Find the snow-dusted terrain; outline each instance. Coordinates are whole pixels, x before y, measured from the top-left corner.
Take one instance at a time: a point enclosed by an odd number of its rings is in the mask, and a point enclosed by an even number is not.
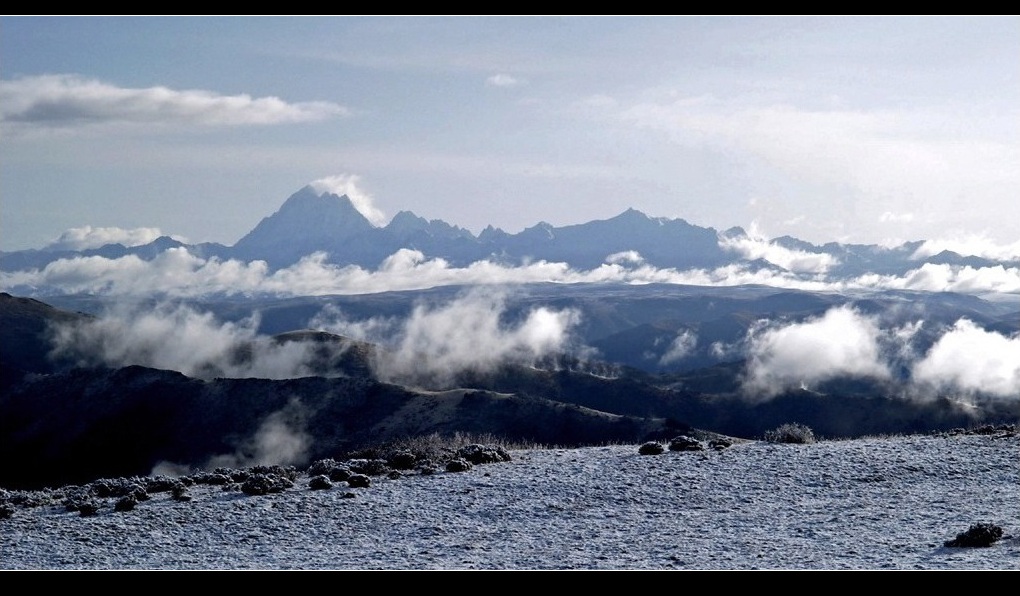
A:
[[[639,455],[638,445],[511,451],[512,462],[477,465],[469,471],[373,478],[369,488],[352,488],[341,482],[325,490],[311,490],[304,474],[287,491],[257,497],[202,484],[191,487],[191,502],[178,502],[159,492],[130,511],[117,512],[108,501],[95,516],[84,517],[57,504],[17,509],[10,518],[0,520],[0,567],[10,570],[107,569],[250,569],[478,570],[837,569],[1020,570],[1020,436],[1014,433],[867,438],[800,445],[741,441],[726,449]],[[978,522],[1001,526],[1003,538],[986,548],[950,548],[943,545]]]

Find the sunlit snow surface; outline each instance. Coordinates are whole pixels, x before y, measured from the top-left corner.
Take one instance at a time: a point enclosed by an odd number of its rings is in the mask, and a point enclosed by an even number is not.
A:
[[[743,442],[724,450],[639,455],[637,445],[512,451],[513,462],[478,465],[467,472],[373,478],[370,488],[351,488],[341,482],[326,490],[311,490],[304,474],[286,492],[256,497],[205,485],[191,487],[192,502],[174,502],[167,493],[158,493],[129,512],[114,512],[111,500],[92,518],[69,512],[58,504],[18,509],[10,519],[0,520],[0,567],[7,569],[356,569],[375,570],[508,569],[640,569],[885,569],[1020,570],[1020,436],[1008,436],[973,435],[872,438],[801,445]],[[992,523],[1004,529],[1004,538],[987,548],[947,548],[943,544],[976,523]]]

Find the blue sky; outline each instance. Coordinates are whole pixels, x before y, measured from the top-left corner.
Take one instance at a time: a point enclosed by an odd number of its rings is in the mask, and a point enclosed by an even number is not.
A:
[[[157,232],[231,245],[301,187],[314,181],[352,194],[379,225],[403,209],[479,232],[489,223],[512,233],[544,221],[559,226],[612,217],[629,208],[723,230],[738,224],[771,238],[789,234],[818,244],[831,241],[892,244],[908,240],[936,239],[1020,254],[1020,17],[245,17],[73,18],[0,16],[0,250],[40,248],[83,226],[141,239]]]

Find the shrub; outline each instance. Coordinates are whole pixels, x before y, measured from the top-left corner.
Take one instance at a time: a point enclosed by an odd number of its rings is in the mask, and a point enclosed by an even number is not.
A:
[[[657,455],[663,453],[665,449],[661,443],[654,441],[650,441],[642,444],[639,448],[639,454],[644,455]]]
[[[797,423],[786,423],[773,430],[765,432],[765,440],[774,443],[784,443],[801,444],[814,443],[816,439],[814,433],[808,426]]]
[[[457,458],[449,461],[446,465],[446,471],[451,472],[462,472],[470,470],[473,468],[473,464],[462,458]]]
[[[124,512],[133,510],[138,505],[138,499],[133,494],[129,494],[122,497],[115,503],[114,510],[118,512]]]
[[[418,467],[428,466],[434,462],[440,462],[464,456],[459,451],[465,448],[475,452],[479,450],[478,445],[483,446],[487,456],[495,461],[511,461],[509,450],[546,447],[540,444],[523,441],[511,441],[505,438],[486,433],[455,432],[451,434],[434,433],[407,437],[353,451],[341,456],[347,459],[384,459],[392,469],[410,469]]]
[[[508,451],[500,446],[492,446],[477,444],[469,444],[457,450],[456,456],[475,464],[507,462],[513,460]]]
[[[293,481],[287,477],[272,474],[254,473],[249,476],[244,482],[241,487],[242,492],[247,495],[252,496],[257,496],[272,493],[280,493],[293,486]]]
[[[312,477],[308,483],[309,488],[315,490],[320,490],[332,488],[333,484],[331,480],[325,475],[320,474]]]
[[[700,451],[705,449],[701,442],[694,438],[686,435],[679,435],[671,440],[669,444],[669,451]]]

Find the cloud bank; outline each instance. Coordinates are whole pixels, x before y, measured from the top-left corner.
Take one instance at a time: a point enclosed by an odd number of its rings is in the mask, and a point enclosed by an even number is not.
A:
[[[204,90],[176,90],[160,86],[144,88],[126,88],[72,74],[59,74],[24,77],[0,82],[0,120],[6,123],[54,128],[74,128],[104,124],[180,124],[209,126],[269,125],[287,123],[310,122],[348,115],[348,110],[341,105],[323,101],[290,103],[276,97],[254,98],[246,94],[227,96]]]
[[[507,312],[507,293],[497,288],[477,288],[443,305],[418,305],[407,319],[350,321],[334,309],[325,309],[310,322],[314,328],[379,345],[371,364],[379,380],[434,388],[445,386],[463,371],[488,372],[505,363],[529,365],[548,356],[584,350],[572,344],[572,331],[581,318],[577,311],[539,307],[511,319]],[[297,341],[278,342],[257,332],[257,317],[235,323],[218,321],[211,315],[185,305],[167,302],[154,307],[142,304],[117,306],[99,318],[60,326],[52,329],[52,356],[71,360],[81,366],[140,366],[177,371],[196,378],[210,379],[219,377],[284,379],[319,374],[315,343]]]
[[[791,390],[814,390],[827,381],[846,377],[872,380],[888,387],[891,394],[924,398],[936,395],[1020,399],[1020,338],[989,331],[964,318],[940,332],[925,353],[916,349],[914,340],[924,321],[910,322],[894,328],[883,328],[877,318],[863,314],[851,306],[839,306],[804,321],[761,321],[740,341],[726,348],[726,359],[745,358],[741,392],[751,400],[764,400]],[[416,306],[407,318],[350,319],[329,305],[308,323],[312,328],[376,344],[370,363],[378,380],[433,389],[453,387],[459,374],[492,372],[505,363],[536,367],[561,354],[588,360],[596,353],[575,335],[582,315],[573,309],[536,308],[516,313],[509,308],[512,297],[505,288],[474,288],[445,303]],[[142,366],[177,371],[196,378],[243,377],[282,379],[323,374],[320,345],[299,341],[280,342],[256,333],[257,317],[237,322],[222,322],[189,306],[169,302],[154,306],[118,306],[96,319],[53,328],[53,355],[86,366]],[[286,425],[272,424],[246,450],[251,461],[263,461],[256,455],[272,450],[277,464],[285,451],[300,453],[300,427],[291,411]],[[662,364],[686,357],[698,342],[690,330],[679,333],[662,358]]]
[[[386,258],[376,270],[329,264],[325,254],[315,253],[286,268],[272,271],[264,261],[247,262],[198,257],[182,247],[167,249],[149,262],[133,255],[112,259],[96,256],[59,259],[38,270],[0,272],[0,288],[15,294],[88,293],[110,296],[156,296],[195,297],[206,295],[242,295],[273,294],[282,296],[372,293],[386,291],[413,290],[445,285],[482,285],[550,282],[557,283],[594,283],[611,282],[635,284],[662,283],[709,286],[731,286],[754,284],[793,289],[833,292],[895,290],[944,291],[974,294],[1020,294],[1020,267],[978,267],[929,263],[902,275],[867,274],[847,279],[830,279],[823,274],[748,268],[737,264],[710,269],[680,270],[650,266],[634,251],[609,256],[606,263],[589,270],[577,270],[564,263],[540,261],[513,266],[480,260],[463,267],[454,267],[441,258],[427,259],[422,252],[403,248]]]

